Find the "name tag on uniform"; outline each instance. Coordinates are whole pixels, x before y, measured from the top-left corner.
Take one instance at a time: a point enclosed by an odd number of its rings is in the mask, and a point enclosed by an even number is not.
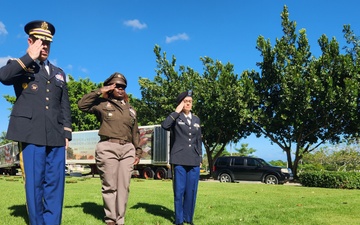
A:
[[[179,121],[178,124],[181,125],[185,125],[185,124],[183,121]]]

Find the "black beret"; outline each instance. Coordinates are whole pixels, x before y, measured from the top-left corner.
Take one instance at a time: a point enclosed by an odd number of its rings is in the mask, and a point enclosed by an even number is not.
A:
[[[179,94],[176,100],[177,104],[180,104],[183,99],[188,96],[191,97],[192,97],[193,93],[190,89],[189,91],[181,92],[183,93]]]
[[[50,23],[45,21],[39,20],[34,20],[36,21],[32,21],[26,24],[24,28],[25,32],[30,36],[31,35],[35,36],[36,38],[48,41],[52,41],[53,36],[55,33],[55,27]]]
[[[127,81],[124,75],[120,73],[116,72],[113,74],[108,78],[104,81],[104,86],[108,86],[108,85],[113,83],[117,83],[125,85],[126,88],[127,84]]]

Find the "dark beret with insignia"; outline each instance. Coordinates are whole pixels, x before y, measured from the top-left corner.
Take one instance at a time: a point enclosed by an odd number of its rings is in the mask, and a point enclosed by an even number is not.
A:
[[[39,20],[34,20],[36,21],[32,21],[26,24],[24,28],[25,32],[30,36],[34,36],[39,39],[41,39],[47,41],[52,41],[53,36],[55,33],[55,27],[50,23],[45,21]]]
[[[104,81],[104,86],[108,86],[108,85],[116,83],[125,85],[126,88],[127,85],[127,81],[124,75],[120,73],[116,72],[113,74],[108,78]]]
[[[181,92],[183,93],[179,94],[176,100],[177,104],[180,104],[183,99],[187,97],[187,96],[192,97],[193,93],[190,89],[189,91]]]

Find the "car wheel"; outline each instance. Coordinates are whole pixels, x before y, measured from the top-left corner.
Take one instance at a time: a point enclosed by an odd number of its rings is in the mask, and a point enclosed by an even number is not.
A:
[[[279,183],[278,178],[274,175],[268,175],[267,177],[266,175],[265,182],[267,184],[277,184]]]
[[[226,173],[224,173],[219,176],[219,181],[222,182],[232,182],[232,179],[230,175]]]

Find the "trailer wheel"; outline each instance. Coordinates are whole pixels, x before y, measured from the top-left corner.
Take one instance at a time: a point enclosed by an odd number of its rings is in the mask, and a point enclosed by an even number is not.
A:
[[[158,169],[157,167],[155,174],[157,179],[167,179],[167,170],[165,168],[161,167],[159,167]]]
[[[9,169],[9,175],[16,175],[17,171],[18,170],[14,167],[13,167]]]
[[[143,175],[143,178],[148,179],[153,179],[155,174],[153,170],[149,167],[145,167],[147,168],[144,168],[142,175]]]

